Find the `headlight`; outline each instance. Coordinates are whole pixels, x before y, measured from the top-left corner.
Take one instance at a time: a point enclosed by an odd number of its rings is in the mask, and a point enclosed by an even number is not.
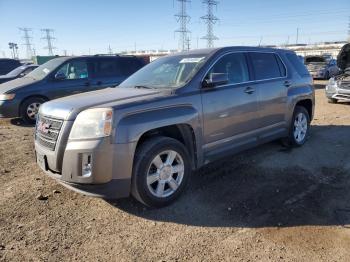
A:
[[[330,78],[330,79],[327,85],[326,86],[326,91],[331,92],[335,92],[338,87],[338,83],[334,78]]]
[[[0,94],[0,101],[3,101],[10,100],[14,99],[15,95],[16,94]]]
[[[90,109],[83,111],[79,114],[74,122],[72,129],[70,133],[70,139],[84,139],[99,138],[108,136],[111,134],[112,128],[113,110],[110,108],[97,108],[95,109]]]

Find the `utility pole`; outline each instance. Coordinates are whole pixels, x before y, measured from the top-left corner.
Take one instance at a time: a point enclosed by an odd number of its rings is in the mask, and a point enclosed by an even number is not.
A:
[[[297,28],[296,41],[296,45],[298,45],[299,39],[299,30],[301,29]]]
[[[9,48],[11,51],[12,58],[15,59],[17,57],[18,59],[18,47],[17,43],[11,42],[8,43],[9,47]]]
[[[113,54],[113,52],[111,46],[109,44],[108,49],[108,54],[111,54],[109,55]]]
[[[190,32],[187,27],[188,22],[190,21],[190,17],[187,13],[186,8],[186,4],[192,1],[190,0],[177,0],[180,4],[180,9],[179,13],[175,15],[177,21],[180,25],[180,28],[175,31],[175,33],[179,33],[180,34],[179,43],[179,50],[183,51],[184,50],[189,50],[190,48],[190,40],[189,36]]]
[[[349,17],[348,30],[348,41],[350,44],[350,15]]]
[[[43,48],[46,49],[48,49],[48,55],[53,56],[53,49],[57,48],[55,47],[54,47],[52,42],[55,38],[50,34],[53,34],[54,30],[52,29],[44,28],[46,29],[41,29],[41,31],[45,33],[45,36],[41,38],[47,41],[47,46]]]
[[[207,25],[207,35],[201,38],[207,40],[207,47],[210,48],[214,47],[214,40],[218,40],[218,37],[215,36],[213,30],[213,25],[219,20],[213,13],[213,8],[218,6],[219,1],[213,0],[203,0],[202,3],[207,5],[207,13],[206,15],[201,17],[202,21],[203,19]]]
[[[33,53],[33,52],[31,41],[32,36],[31,38],[29,34],[33,30],[30,28],[19,28],[20,31],[23,32],[23,38],[25,42],[24,44],[26,47],[26,53],[27,59],[32,59]]]

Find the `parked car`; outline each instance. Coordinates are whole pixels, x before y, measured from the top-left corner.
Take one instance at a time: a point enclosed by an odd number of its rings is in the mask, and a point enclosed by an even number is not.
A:
[[[46,103],[40,108],[37,121],[35,137],[35,147],[38,165],[49,175],[71,189],[90,195],[108,198],[128,197],[130,193],[143,204],[157,207],[169,204],[181,194],[185,187],[192,171],[216,159],[280,138],[295,146],[303,146],[309,135],[309,127],[314,111],[314,90],[311,76],[294,52],[277,49],[246,47],[229,47],[213,49],[197,50],[172,55],[157,59],[125,80],[118,88],[92,92],[60,99]]]
[[[69,95],[101,89],[109,87],[116,87],[129,76],[145,65],[145,60],[134,56],[81,56],[79,57],[62,57],[51,60],[40,66],[24,77],[10,81],[0,85],[0,117],[6,118],[22,117],[26,123],[35,123],[36,115],[41,104],[47,101]]]
[[[38,65],[28,64],[26,65],[22,65],[16,68],[5,75],[1,75],[0,78],[0,84],[4,83],[17,78],[23,77],[38,67]]]
[[[331,59],[327,60],[325,57],[321,56],[307,56],[305,59],[305,63],[309,71],[313,78],[326,79],[328,79],[338,74],[340,71],[337,65],[337,63],[335,59]]]
[[[15,59],[1,58],[0,61],[0,75],[4,75],[8,73],[14,69],[20,66],[21,65],[20,61]]]
[[[336,103],[340,101],[350,102],[350,44],[345,44],[341,50],[337,58],[337,62],[338,66],[341,70],[341,74],[338,75],[330,79],[326,87],[326,95],[330,103]]]

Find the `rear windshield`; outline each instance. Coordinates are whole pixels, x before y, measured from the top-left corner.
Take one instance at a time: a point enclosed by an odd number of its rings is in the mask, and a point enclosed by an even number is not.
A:
[[[293,66],[300,76],[308,76],[309,74],[309,73],[307,69],[300,59],[296,54],[292,53],[286,53],[286,56],[288,60]]]
[[[307,63],[318,62],[322,63],[327,61],[326,60],[324,57],[320,57],[317,56],[313,57],[306,57],[305,62]]]

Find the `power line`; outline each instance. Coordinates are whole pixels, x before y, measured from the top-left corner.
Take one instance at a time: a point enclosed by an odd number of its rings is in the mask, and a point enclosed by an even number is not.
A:
[[[44,28],[46,29],[41,29],[41,31],[45,33],[45,36],[41,38],[47,41],[47,46],[43,48],[46,49],[48,49],[48,55],[53,56],[53,49],[55,49],[57,48],[53,46],[52,40],[56,39],[50,34],[53,34],[54,30],[52,29]]]
[[[214,46],[214,40],[218,40],[219,38],[214,35],[213,29],[213,25],[219,20],[213,13],[213,8],[217,6],[219,2],[215,0],[203,0],[202,3],[207,5],[207,13],[206,15],[201,17],[201,19],[203,19],[207,25],[207,34],[203,37],[201,38],[207,40],[207,47],[210,48]]]
[[[180,4],[180,10],[178,14],[175,14],[176,19],[179,24],[180,24],[180,28],[176,30],[175,29],[175,33],[179,33],[180,34],[179,41],[179,49],[183,51],[184,50],[189,50],[190,48],[190,40],[189,36],[190,32],[187,27],[188,22],[190,21],[190,17],[187,13],[186,8],[186,4],[191,2],[191,0],[177,0]]]
[[[25,42],[24,44],[26,47],[26,55],[28,59],[31,59],[33,55],[33,51],[31,41],[32,37],[30,37],[29,33],[33,31],[32,30],[31,28],[19,28],[20,31],[23,32],[24,35],[23,38]]]

